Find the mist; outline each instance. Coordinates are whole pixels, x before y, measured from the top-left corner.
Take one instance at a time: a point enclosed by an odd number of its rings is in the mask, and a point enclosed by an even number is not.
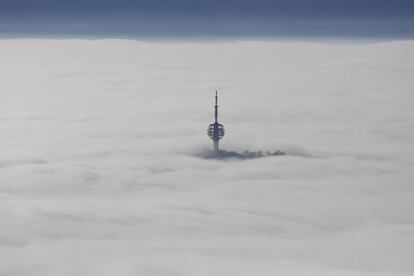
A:
[[[414,68],[414,41],[392,41],[380,43],[343,43],[294,41],[150,42],[114,39],[100,40],[65,39],[1,39],[0,44],[0,249],[0,275],[298,275],[411,275],[414,271],[414,202],[413,198],[414,84],[412,79]],[[214,118],[214,94],[217,89],[220,96],[219,117],[227,132],[220,142],[220,149],[233,152],[282,151],[287,155],[243,160],[234,159],[218,160],[201,158],[195,154],[213,146],[205,131]]]

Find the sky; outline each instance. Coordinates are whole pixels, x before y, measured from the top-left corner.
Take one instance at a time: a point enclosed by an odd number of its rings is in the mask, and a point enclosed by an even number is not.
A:
[[[223,39],[246,38],[309,38],[408,39],[414,36],[414,3],[410,0],[244,0],[176,0],[172,1],[160,0],[91,0],[87,1],[79,0],[66,1],[58,0],[0,0],[0,37],[54,37],[143,38],[207,38]]]
[[[115,275],[177,276],[272,275],[408,276],[414,274],[414,194],[413,179],[414,149],[413,41],[345,44],[289,41],[151,42],[116,39],[1,39],[0,41],[0,256],[0,276]],[[213,146],[206,134],[207,126],[214,121],[214,95],[217,88],[219,95],[219,118],[227,132],[220,145],[225,150],[283,150],[288,155],[248,160],[208,160],[199,157],[198,153]]]

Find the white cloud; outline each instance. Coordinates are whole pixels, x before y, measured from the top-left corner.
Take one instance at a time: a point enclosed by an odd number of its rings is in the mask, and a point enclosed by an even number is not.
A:
[[[409,275],[413,273],[414,238],[413,161],[414,122],[413,103],[414,41],[371,44],[335,44],[288,42],[151,43],[122,40],[22,40],[0,40],[0,197],[0,275],[349,275]],[[220,119],[227,131],[221,145],[228,150],[285,150],[290,156],[243,161],[216,161],[197,158],[194,153],[212,145],[205,133],[207,126],[213,119],[213,93],[218,88],[220,97]]]

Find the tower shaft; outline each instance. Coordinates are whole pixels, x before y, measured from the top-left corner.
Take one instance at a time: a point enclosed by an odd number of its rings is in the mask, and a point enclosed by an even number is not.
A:
[[[213,140],[213,151],[216,153],[218,153],[219,149],[219,140]]]

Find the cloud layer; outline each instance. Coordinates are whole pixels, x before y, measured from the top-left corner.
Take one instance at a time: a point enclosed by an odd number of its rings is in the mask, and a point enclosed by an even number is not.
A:
[[[414,122],[413,103],[414,41],[373,44],[335,44],[291,42],[151,43],[123,40],[0,40],[0,95],[0,241],[0,275],[350,275],[409,275],[413,273],[414,238],[413,161]],[[227,130],[221,144],[223,149],[235,151],[281,149],[289,155],[249,160],[218,161],[199,158],[193,154],[212,146],[205,129],[213,119],[213,95],[217,88],[220,94],[220,118]]]

